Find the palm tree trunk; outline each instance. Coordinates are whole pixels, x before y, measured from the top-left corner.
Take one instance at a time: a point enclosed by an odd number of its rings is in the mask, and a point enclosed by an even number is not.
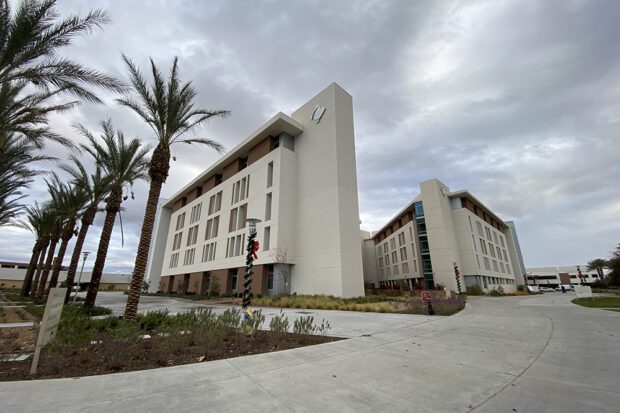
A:
[[[29,293],[32,283],[32,279],[36,269],[36,265],[38,260],[41,253],[42,243],[40,239],[36,241],[33,251],[24,280],[21,291],[21,295],[25,297],[29,295]]]
[[[85,212],[81,222],[82,223],[76,241],[72,255],[66,279],[67,291],[65,299],[65,304],[69,301],[75,278],[76,273],[86,236],[96,214],[97,210],[96,206],[90,208]]]
[[[49,244],[49,240],[45,240],[40,253],[35,276],[33,281],[31,285],[31,291],[26,292],[34,298],[36,297],[36,295],[39,281],[42,270],[43,270],[44,262]]]
[[[56,260],[53,268],[52,275],[50,279],[49,286],[46,291],[46,295],[50,294],[48,289],[56,287],[59,276],[60,271],[62,267],[62,264],[70,238],[64,237],[63,236],[60,246]]]
[[[58,242],[58,238],[51,240],[50,246],[47,254],[47,258],[41,276],[37,290],[36,297],[38,299],[43,297],[45,290],[45,288],[54,257],[56,247]]]
[[[133,274],[124,315],[124,319],[133,320],[136,316],[143,284],[147,264],[155,218],[157,211],[157,206],[163,184],[167,178],[170,166],[170,152],[169,147],[165,146],[160,143],[155,149],[151,158],[149,173],[151,180],[143,224],[140,237],[134,268]]]
[[[86,308],[91,308],[94,306],[105,263],[110,240],[115,221],[116,214],[120,210],[120,206],[122,199],[122,192],[117,190],[117,195],[111,194],[109,198],[118,198],[108,202],[108,206],[106,208],[106,214],[96,257],[91,277],[90,286],[83,306]]]

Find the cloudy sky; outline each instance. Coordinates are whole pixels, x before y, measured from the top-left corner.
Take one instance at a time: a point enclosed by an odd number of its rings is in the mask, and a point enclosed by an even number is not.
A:
[[[335,80],[353,96],[355,120],[360,211],[363,229],[376,230],[417,194],[419,181],[435,177],[443,181],[453,190],[468,189],[502,217],[516,221],[526,266],[571,265],[606,256],[620,239],[620,41],[620,2],[614,1],[336,1],[240,1],[236,2],[178,1],[88,1],[60,1],[60,14],[85,13],[91,8],[106,8],[114,21],[102,31],[78,40],[62,54],[119,77],[127,77],[119,55],[124,52],[144,69],[150,56],[162,67],[168,67],[174,55],[179,57],[183,79],[192,80],[199,92],[198,103],[201,107],[232,110],[230,118],[214,121],[199,132],[230,149],[279,110],[288,114]],[[151,139],[151,133],[131,112],[114,104],[114,96],[102,94],[108,105],[88,105],[54,118],[54,129],[78,140],[70,125],[76,121],[96,130],[99,120],[109,118],[128,135]],[[120,231],[114,233],[105,271],[131,271],[146,197],[146,183],[135,186],[137,199],[124,204],[125,245],[121,246]],[[176,159],[162,194],[168,197],[217,159],[216,153],[187,145],[174,147]],[[27,260],[33,237],[22,229],[3,227],[0,239],[0,259]],[[86,250],[96,251],[102,216],[88,237]],[[33,184],[31,200],[45,200],[44,186],[40,182]],[[48,152],[65,157],[62,149],[50,145]]]

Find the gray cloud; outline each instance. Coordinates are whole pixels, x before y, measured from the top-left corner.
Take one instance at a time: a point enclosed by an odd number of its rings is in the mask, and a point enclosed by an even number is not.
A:
[[[620,4],[613,2],[555,1],[331,2],[155,2],[68,1],[61,2],[61,13],[84,12],[93,6],[109,9],[115,21],[103,31],[77,41],[65,54],[124,78],[120,55],[123,51],[146,70],[149,56],[165,68],[177,54],[184,79],[192,79],[199,91],[199,106],[232,110],[231,118],[214,121],[198,133],[220,141],[230,149],[277,111],[290,112],[333,81],[340,83],[354,98],[360,208],[364,229],[375,230],[417,195],[419,181],[437,176],[453,189],[468,189],[505,219],[515,219],[527,265],[566,265],[606,255],[618,240],[620,169],[616,167],[620,116],[620,59],[619,30]],[[96,130],[99,121],[108,117],[129,136],[139,136],[149,142],[151,131],[127,110],[114,104],[112,96],[103,94],[109,105],[87,105],[53,120],[58,131],[75,137],[70,125],[79,121]],[[137,199],[124,205],[125,247],[116,228],[106,270],[127,272],[132,267],[147,191],[146,183],[136,184]],[[169,196],[218,158],[213,151],[180,144],[163,195]],[[31,246],[32,237],[21,229],[4,229],[0,244],[2,259],[26,259]],[[95,252],[101,216],[89,237],[87,247]],[[46,198],[40,181],[33,185],[31,199]],[[67,156],[61,148],[50,146],[51,154]]]

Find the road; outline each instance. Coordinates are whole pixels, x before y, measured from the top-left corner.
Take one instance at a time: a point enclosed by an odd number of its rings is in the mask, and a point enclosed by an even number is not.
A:
[[[0,409],[4,412],[189,412],[201,411],[252,412],[470,412],[618,412],[620,404],[620,313],[576,306],[569,301],[573,294],[552,293],[531,297],[471,298],[466,309],[457,315],[389,329],[367,336],[286,351],[155,370],[71,379],[0,383]]]

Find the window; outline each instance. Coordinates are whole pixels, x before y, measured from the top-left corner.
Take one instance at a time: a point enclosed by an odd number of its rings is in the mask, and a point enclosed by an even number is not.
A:
[[[200,219],[202,202],[192,207],[190,215],[190,225],[196,222]]]
[[[482,237],[483,236],[482,227],[481,223],[478,221],[476,221],[476,223],[478,235]]]
[[[480,242],[481,250],[483,254],[487,254],[487,250],[485,241],[481,238],[479,240]]]
[[[408,263],[404,262],[406,263],[402,263],[402,273],[404,274],[408,274],[409,272]]]
[[[215,216],[215,217],[208,220],[207,222],[205,234],[205,240],[208,240],[217,237],[218,233],[219,221],[219,216]]]
[[[237,287],[238,269],[232,269],[231,271],[232,275],[232,279],[231,286],[232,291],[236,291]]]
[[[382,268],[384,267],[383,261],[383,257],[379,257],[379,267]]]
[[[273,162],[271,162],[268,164],[267,171],[267,186],[268,188],[272,186],[273,184],[273,166],[274,168]]]
[[[233,208],[230,213],[229,226],[229,233],[246,227],[246,220],[247,204],[243,204],[236,208]]]
[[[391,275],[391,271],[390,267],[387,267],[385,271],[386,277],[390,277]]]
[[[468,219],[471,232],[473,232],[473,228],[471,218],[472,217],[468,216]]]
[[[414,204],[415,216],[418,217],[424,216],[424,210],[422,202],[417,202],[415,203]]]
[[[493,268],[495,272],[499,272],[498,265],[497,266],[497,261],[495,260],[493,260]]]
[[[272,198],[272,193],[268,193],[266,196],[265,216],[265,221],[267,221],[271,219]]]
[[[403,246],[405,243],[405,235],[402,231],[398,236],[399,242],[399,246]]]
[[[176,250],[180,248],[182,239],[182,232],[178,232],[180,233],[175,234],[173,242],[172,251]]]
[[[411,245],[412,251],[412,255],[415,256],[415,247],[413,242]]]
[[[505,248],[504,239],[502,235],[500,233],[499,237],[501,246],[503,247],[501,248]]]
[[[184,224],[185,216],[185,212],[177,216],[176,230],[179,230],[183,228]]]
[[[206,262],[213,261],[215,257],[216,247],[217,242],[212,242],[214,243],[210,243],[203,246],[202,258],[202,262]]]
[[[508,258],[507,255],[506,250],[502,250],[504,259],[504,261],[508,262]]]
[[[414,260],[414,270],[417,274],[418,271],[417,262],[417,260]]]
[[[474,249],[477,253],[478,249],[477,251],[477,246],[476,244],[474,235],[472,233],[472,240],[474,248]]]
[[[194,263],[195,249],[196,248],[192,248],[185,251],[184,260],[183,264],[184,266],[188,265],[192,265]]]
[[[410,241],[413,241],[413,234],[412,227],[409,227],[410,239]]]
[[[226,257],[233,257],[241,255],[243,252],[243,246],[245,235],[238,235],[229,238],[227,242],[227,250]]]
[[[490,266],[490,262],[488,258],[487,257],[483,257],[484,265],[484,266],[486,270],[490,270],[491,269]]]
[[[209,204],[208,215],[210,215],[219,211],[220,211],[221,207],[222,191],[221,191],[210,197]]]
[[[200,197],[202,195],[203,191],[203,190],[202,186],[198,186],[197,188],[196,186],[196,198]]]
[[[500,264],[500,269],[502,273],[505,273],[505,269],[504,264],[503,262],[498,263]]]
[[[396,264],[396,263],[398,259],[397,260],[397,255],[396,251],[393,251],[392,254],[392,263],[395,264]]]
[[[262,249],[265,251],[269,250],[270,248],[270,227],[265,227],[264,230],[264,234],[263,245]]]
[[[427,231],[425,222],[418,222],[417,225],[418,232],[421,236],[422,235],[426,234]]]
[[[493,235],[494,243],[497,244],[499,244],[498,236],[496,232],[494,230]]]
[[[175,268],[179,265],[178,264],[179,252],[172,254],[170,260],[169,268]]]
[[[384,258],[385,258],[385,262],[386,266],[389,266],[390,264],[389,255],[385,255]]]
[[[497,255],[498,259],[502,260],[502,255],[501,250],[499,246],[496,246]]]
[[[196,243],[198,230],[198,225],[194,225],[196,226],[190,228],[189,231],[187,241],[187,246],[193,245]]]
[[[234,204],[248,197],[249,191],[249,175],[245,177],[234,183],[232,189],[232,193],[231,204]]]
[[[393,267],[393,271],[394,275],[399,275],[399,272],[398,265],[394,265]]]
[[[395,240],[393,237],[390,241],[390,246],[391,250],[394,250],[396,247]]]
[[[488,240],[490,241],[492,240],[491,233],[489,227],[487,227],[485,226],[486,235]]]
[[[489,245],[489,249],[490,255],[494,258],[496,258],[495,253],[495,251],[492,244],[490,242]]]
[[[266,266],[267,274],[267,289],[270,290],[274,289],[274,266],[272,265],[268,265]]]
[[[403,261],[407,260],[407,254],[406,249],[407,248],[403,247],[399,249],[401,250],[400,251],[401,261]]]
[[[476,254],[477,267],[480,269],[481,268],[480,263],[479,256]]]

